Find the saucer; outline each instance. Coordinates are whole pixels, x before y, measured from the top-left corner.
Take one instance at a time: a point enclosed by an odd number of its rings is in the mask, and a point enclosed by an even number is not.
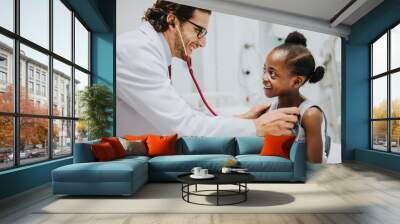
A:
[[[192,174],[191,176],[190,174],[190,178],[197,179],[210,179],[215,177],[215,176],[211,174],[203,175],[196,175]]]

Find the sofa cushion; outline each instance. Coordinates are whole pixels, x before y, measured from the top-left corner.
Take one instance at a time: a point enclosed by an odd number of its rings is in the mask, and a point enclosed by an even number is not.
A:
[[[148,156],[152,157],[156,156],[171,155],[175,155],[176,153],[176,146],[177,134],[173,134],[175,135],[166,136],[156,135],[149,135],[146,141],[148,150]]]
[[[126,152],[123,146],[117,137],[104,137],[102,138],[101,139],[102,143],[104,142],[108,142],[112,147],[114,151],[117,158],[121,158],[126,156]]]
[[[130,156],[126,156],[126,157],[114,160],[111,162],[115,162],[130,163],[137,163],[134,161],[137,161],[148,162],[148,161],[150,158],[146,156],[140,156],[132,155]]]
[[[104,142],[97,144],[93,144],[91,145],[91,149],[96,159],[96,161],[100,161],[101,162],[113,160],[118,158],[114,149],[113,150],[113,146],[108,142]]]
[[[135,155],[146,156],[147,154],[147,152],[146,143],[140,140],[128,140],[120,137],[118,138],[123,146],[127,156],[131,155]]]
[[[264,138],[264,144],[262,149],[260,153],[261,156],[276,156],[283,157],[287,159],[290,159],[290,150],[293,143],[296,137],[295,135],[280,136],[266,135]]]
[[[236,148],[236,155],[253,154],[259,154],[262,148],[264,143],[264,139],[261,137],[236,137],[236,143],[237,141]]]
[[[151,172],[158,171],[168,172],[172,171],[177,172],[191,172],[192,167],[202,167],[208,169],[212,172],[218,171],[226,164],[229,159],[236,159],[230,155],[219,155],[213,154],[211,155],[184,155],[164,156],[154,157],[149,160],[149,169]]]
[[[219,154],[234,155],[235,151],[235,139],[231,137],[181,137],[177,144],[177,154],[191,155],[210,154]]]
[[[139,140],[145,142],[146,142],[148,135],[125,135],[124,138],[128,140]]]
[[[239,155],[235,157],[238,161],[241,168],[247,168],[249,172],[292,172],[293,170],[293,163],[289,160],[282,157],[272,156],[249,155]]]
[[[101,162],[81,163],[72,164],[60,167],[52,171],[53,181],[62,182],[128,182],[132,181],[133,173],[147,171],[146,165],[148,164],[144,161],[139,159],[124,159],[120,160],[117,160],[105,162]],[[142,174],[147,176],[147,173],[143,173]]]

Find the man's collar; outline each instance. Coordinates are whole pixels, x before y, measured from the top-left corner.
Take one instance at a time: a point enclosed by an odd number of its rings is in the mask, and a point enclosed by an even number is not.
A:
[[[172,57],[171,51],[167,41],[164,36],[162,32],[158,32],[158,34],[161,40],[163,47],[166,57],[168,65],[171,65]]]

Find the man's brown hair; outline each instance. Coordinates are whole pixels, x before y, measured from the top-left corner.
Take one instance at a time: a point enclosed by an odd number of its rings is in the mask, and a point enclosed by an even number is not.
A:
[[[162,0],[157,0],[151,8],[147,9],[143,18],[142,19],[149,22],[154,28],[158,32],[163,32],[168,30],[168,26],[167,17],[168,13],[174,14],[180,21],[184,22],[192,18],[193,14],[196,9],[206,12],[209,14],[211,14],[210,10],[203,9],[189,6]]]

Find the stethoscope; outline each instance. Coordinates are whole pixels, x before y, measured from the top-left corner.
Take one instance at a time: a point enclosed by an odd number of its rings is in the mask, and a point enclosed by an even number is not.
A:
[[[186,63],[188,67],[188,70],[190,74],[198,92],[204,104],[211,114],[215,116],[218,116],[216,112],[210,107],[202,92],[198,83],[195,77],[192,65],[191,57],[188,56],[186,49],[181,32],[178,25],[177,27],[176,25],[179,34],[180,40],[184,49],[185,56],[184,54],[183,59]]]

